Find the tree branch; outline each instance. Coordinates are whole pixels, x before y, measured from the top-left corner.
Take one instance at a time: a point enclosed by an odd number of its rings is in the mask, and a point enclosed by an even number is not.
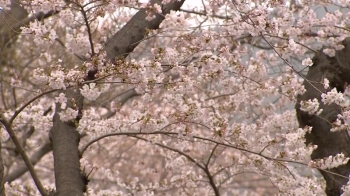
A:
[[[11,124],[7,121],[3,115],[4,114],[1,114],[0,119],[1,123],[3,124],[7,131],[11,139],[14,143],[18,151],[26,165],[37,187],[40,193],[44,196],[48,196],[48,194],[46,190],[41,183],[38,177],[30,160],[28,156],[25,152],[18,139],[13,129],[12,128]]]
[[[9,123],[12,124],[15,119],[26,107],[39,98],[45,95],[53,92],[58,91],[58,89],[52,89],[54,90],[49,90],[45,92],[41,93],[38,95],[34,97],[21,106],[20,108],[16,110],[11,118],[10,117]]]
[[[162,15],[156,13],[156,18],[150,21],[146,20],[147,14],[145,8],[140,9],[126,24],[126,25],[109,39],[104,49],[106,51],[108,59],[124,58],[131,52],[135,49],[141,39],[142,40],[144,38],[147,32],[147,29],[158,29],[166,14],[169,14],[171,10],[179,10],[185,0],[177,1],[179,0],[173,0],[167,4],[162,6]],[[161,5],[162,0],[152,0],[151,3],[153,6],[156,2],[159,5]]]
[[[80,10],[81,14],[82,13],[85,24],[86,28],[87,26],[87,31],[89,39],[90,46],[91,50],[91,57],[95,55],[94,46],[92,38],[92,32],[90,26],[89,19],[88,21],[88,16],[87,16],[83,6],[80,6],[79,4]]]
[[[220,194],[219,190],[214,181],[214,176],[212,176],[209,170],[209,169],[208,165],[205,165],[204,171],[206,174],[209,180],[209,184],[210,184],[214,192],[215,196],[220,196]]]
[[[32,164],[33,165],[37,164],[43,156],[47,154],[48,152],[52,151],[52,147],[51,143],[46,143],[37,151],[31,156],[30,161]],[[5,181],[10,183],[11,182],[20,177],[26,172],[28,171],[28,167],[26,166],[22,166],[20,167],[15,169],[15,170],[5,177]]]
[[[219,146],[232,148],[240,151],[245,152],[263,157],[265,159],[270,161],[274,161],[280,164],[285,163],[290,163],[299,164],[305,166],[309,166],[308,164],[301,162],[297,161],[280,159],[271,157],[264,155],[260,152],[255,152],[251,150],[250,150],[230,144],[214,140],[215,139],[206,138],[198,136],[193,136],[193,138],[205,141],[210,142]],[[83,154],[87,149],[88,147],[97,142],[105,138],[113,136],[127,136],[132,137],[140,135],[149,135],[160,134],[169,136],[174,135],[178,135],[178,133],[172,132],[157,131],[153,132],[146,133],[138,132],[115,132],[103,135],[92,140],[83,146],[80,150],[81,157]],[[323,169],[315,167],[313,167],[323,172],[333,175],[337,176],[346,180],[350,180],[349,179],[348,175],[344,175],[338,174],[330,170]]]

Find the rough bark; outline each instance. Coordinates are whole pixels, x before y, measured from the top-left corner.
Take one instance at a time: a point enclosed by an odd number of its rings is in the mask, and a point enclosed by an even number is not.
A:
[[[50,132],[50,137],[52,144],[54,159],[56,194],[58,196],[67,196],[65,195],[83,196],[83,194],[86,190],[87,183],[84,176],[81,171],[80,166],[80,155],[78,149],[80,139],[80,135],[76,129],[77,124],[79,121],[79,116],[74,120],[66,122],[61,121],[58,113],[61,111],[59,104],[57,104],[56,109],[53,120],[53,126]],[[78,89],[72,89],[72,88],[65,91],[67,99],[67,107],[80,111],[80,116],[83,106],[83,98],[80,93]]]
[[[345,47],[342,51],[337,51],[335,57],[329,57],[320,51],[313,57],[313,66],[309,68],[304,85],[307,91],[298,97],[298,101],[307,101],[307,100],[316,98],[321,103],[321,92],[325,92],[335,87],[339,91],[343,92],[346,84],[350,84],[350,38],[346,38],[343,43]],[[337,115],[341,113],[341,107],[335,104],[326,105],[320,103],[320,106],[323,110],[319,117],[314,115],[310,115],[300,110],[300,102],[298,102],[295,106],[300,127],[311,126],[313,127],[311,132],[305,136],[307,145],[311,144],[318,145],[317,149],[313,151],[311,157],[313,160],[317,159],[321,159],[332,155],[333,156],[339,153],[344,153],[345,156],[350,157],[350,139],[347,130],[333,132],[329,132],[333,125],[329,123],[336,121]],[[326,181],[326,189],[325,191],[328,196],[339,196],[342,192],[341,187],[347,183],[349,179],[324,171],[320,171]],[[330,171],[343,176],[348,177],[350,172],[350,162],[347,164],[330,170]],[[330,89],[325,90],[321,83],[325,77],[330,81]]]
[[[146,19],[147,16],[146,9],[140,9],[130,20],[126,25],[109,39],[104,49],[106,51],[108,59],[113,59],[119,57],[123,58],[127,56],[131,52],[135,49],[138,44],[146,35],[148,29],[158,29],[161,23],[165,18],[163,17],[172,10],[179,10],[185,0],[177,1],[179,0],[173,0],[171,3],[164,5],[161,4],[162,0],[152,0],[151,3],[153,4],[157,3],[158,5],[162,5],[162,15],[156,13],[156,18],[148,22]]]

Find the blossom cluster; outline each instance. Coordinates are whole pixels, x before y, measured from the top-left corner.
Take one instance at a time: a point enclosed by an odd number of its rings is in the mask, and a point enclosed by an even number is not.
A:
[[[0,3],[0,7],[1,9],[0,10],[7,9],[9,9],[11,2],[10,0],[1,0]]]
[[[30,23],[29,27],[24,27],[20,28],[22,29],[21,33],[26,36],[32,36],[33,38],[34,43],[39,47],[43,49],[47,48],[49,44],[50,45],[53,44],[53,43],[57,37],[56,31],[49,26],[51,25],[44,25],[38,21],[34,21]]]
[[[333,89],[325,94],[324,92],[321,96],[322,98],[322,102],[326,104],[336,103],[337,104],[344,107],[349,105],[347,101],[345,99],[343,93],[339,92],[338,92],[336,88],[333,88]]]
[[[342,165],[346,164],[349,160],[350,158],[345,156],[343,153],[341,153],[336,155],[333,157],[334,156],[330,156],[326,158],[319,160],[314,160],[309,163],[310,168],[311,167],[314,167],[323,169],[327,169],[337,167],[341,165]]]
[[[349,159],[342,154],[311,161],[310,156],[318,146],[305,144],[305,135],[311,132],[312,127],[299,127],[293,107],[305,90],[302,72],[315,66],[309,55],[324,46],[323,52],[333,58],[337,50],[345,48],[339,43],[349,34],[345,18],[349,15],[338,11],[326,13],[322,17],[318,16],[313,6],[317,1],[307,1],[301,6],[287,4],[283,1],[253,2],[249,4],[243,1],[202,1],[202,5],[186,11],[172,11],[166,15],[158,30],[148,30],[144,38],[133,43],[139,46],[125,58],[108,59],[103,44],[109,41],[117,30],[123,26],[137,9],[145,9],[147,15],[144,22],[152,22],[157,15],[161,15],[163,6],[171,1],[163,0],[161,4],[140,3],[136,1],[76,1],[70,4],[39,0],[26,3],[25,8],[34,12],[54,10],[60,11],[48,20],[34,21],[22,29],[21,38],[26,44],[35,43],[32,53],[22,53],[23,59],[33,58],[34,54],[38,56],[29,67],[33,69],[28,73],[24,71],[21,77],[11,78],[13,88],[33,87],[36,93],[60,90],[56,95],[44,94],[23,109],[14,122],[13,127],[18,130],[31,126],[45,134],[52,126],[52,115],[58,111],[61,121],[75,120],[82,113],[76,128],[82,136],[81,146],[93,141],[83,155],[85,167],[95,168],[92,179],[99,181],[89,183],[87,194],[96,195],[154,195],[158,194],[179,195],[211,195],[216,191],[229,195],[304,195],[322,195],[325,184],[324,180],[313,174],[304,175],[299,167],[307,165],[313,168],[329,169],[347,163]],[[321,106],[335,103],[344,109],[329,131],[339,131],[349,127],[350,114],[346,95],[335,88],[331,89],[329,80],[317,81],[325,88],[320,97],[300,102],[301,110],[311,115],[319,115],[323,112]],[[80,111],[66,106],[70,99],[64,91],[76,86],[84,99],[84,108]],[[243,187],[252,185],[243,183],[254,180],[259,181],[263,175],[269,178],[253,190],[234,190],[235,185]],[[31,147],[45,139],[35,131],[33,138],[27,140]],[[4,114],[6,118],[11,117],[19,107],[14,102],[15,108]],[[90,70],[97,70],[93,80],[86,80]],[[23,90],[20,101],[26,100],[28,92]],[[336,1],[340,5],[346,5],[346,1]],[[9,138],[6,134],[2,134],[3,141]],[[78,10],[73,6],[81,5]],[[26,74],[31,76],[25,80]]]
[[[322,109],[319,109],[319,104],[318,99],[314,98],[313,100],[309,100],[305,102],[306,101],[301,101],[301,105],[300,109],[303,111],[308,112],[310,114],[317,114],[317,115],[321,113],[322,111]]]

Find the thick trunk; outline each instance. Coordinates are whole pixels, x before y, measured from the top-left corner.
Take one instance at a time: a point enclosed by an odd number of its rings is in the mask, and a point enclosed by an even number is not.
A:
[[[80,139],[80,136],[76,129],[76,126],[79,120],[79,116],[74,120],[66,122],[61,121],[58,112],[62,111],[61,110],[59,104],[56,106],[56,110],[53,121],[53,126],[50,132],[50,138],[52,142],[52,146],[54,158],[55,178],[57,196],[65,196],[70,195],[79,196],[83,196],[83,194],[86,190],[87,181],[85,179],[80,167],[80,156],[78,148]],[[83,104],[83,98],[80,94],[79,89],[69,89],[65,91],[68,102],[67,101],[67,106],[74,109],[81,111]]]
[[[350,84],[350,61],[348,58],[350,54],[350,38],[343,41],[345,48],[341,51],[336,51],[336,57],[329,57],[322,52],[318,52],[313,59],[314,66],[310,67],[304,83],[306,89],[306,93],[298,97],[298,101],[303,101],[316,98],[319,102],[320,106],[323,110],[319,117],[314,115],[310,115],[300,110],[300,102],[298,102],[295,106],[300,127],[311,126],[313,127],[311,133],[306,135],[306,145],[311,144],[319,146],[312,154],[311,157],[314,160],[336,155],[336,154],[341,153],[348,157],[350,156],[350,139],[347,130],[333,132],[329,132],[332,127],[331,123],[337,119],[337,115],[341,113],[341,107],[335,104],[326,105],[322,104],[321,97],[321,92],[326,92],[322,84],[325,77],[330,81],[330,89],[335,88],[343,93],[345,84]],[[341,187],[347,183],[349,179],[324,171],[320,171],[326,181],[326,194],[329,196],[339,196],[342,192]],[[350,172],[350,163],[347,164],[330,170],[330,171],[343,176],[348,177]]]

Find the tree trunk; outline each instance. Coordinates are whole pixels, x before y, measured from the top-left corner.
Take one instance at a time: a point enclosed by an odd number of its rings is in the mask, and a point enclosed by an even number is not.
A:
[[[67,107],[69,107],[79,111],[79,115],[77,119],[66,122],[61,121],[58,113],[61,111],[59,103],[56,106],[56,111],[53,120],[53,126],[50,132],[50,138],[52,142],[52,146],[54,158],[55,178],[57,196],[65,196],[70,195],[79,196],[83,196],[83,194],[86,190],[87,181],[81,171],[80,164],[80,156],[78,148],[80,139],[80,136],[76,128],[77,125],[81,116],[81,111],[83,107],[83,98],[80,93],[79,89],[68,89],[65,91],[67,99]]]
[[[329,123],[333,123],[337,119],[337,115],[341,113],[341,106],[334,104],[324,105],[321,100],[321,92],[326,92],[334,88],[341,92],[344,92],[345,85],[350,83],[350,59],[348,58],[350,54],[350,38],[346,38],[343,43],[345,47],[342,51],[337,51],[335,57],[329,57],[321,51],[317,53],[313,59],[313,64],[309,69],[306,79],[303,83],[307,91],[302,95],[298,95],[298,102],[295,106],[300,127],[311,126],[313,131],[306,135],[306,145],[312,144],[319,147],[312,153],[311,157],[313,160],[320,159],[342,153],[347,157],[350,157],[350,139],[347,130],[332,132],[330,130],[333,126]],[[325,171],[320,171],[326,181],[326,189],[325,191],[328,196],[339,196],[342,192],[341,187],[347,184],[348,179]],[[300,110],[300,101],[306,101],[314,98],[318,99],[320,106],[323,110],[319,117],[314,115],[310,115],[307,113]],[[346,164],[329,170],[330,171],[343,176],[348,177],[350,172],[350,163]],[[330,89],[324,89],[323,84],[323,79],[326,78],[330,81]]]

